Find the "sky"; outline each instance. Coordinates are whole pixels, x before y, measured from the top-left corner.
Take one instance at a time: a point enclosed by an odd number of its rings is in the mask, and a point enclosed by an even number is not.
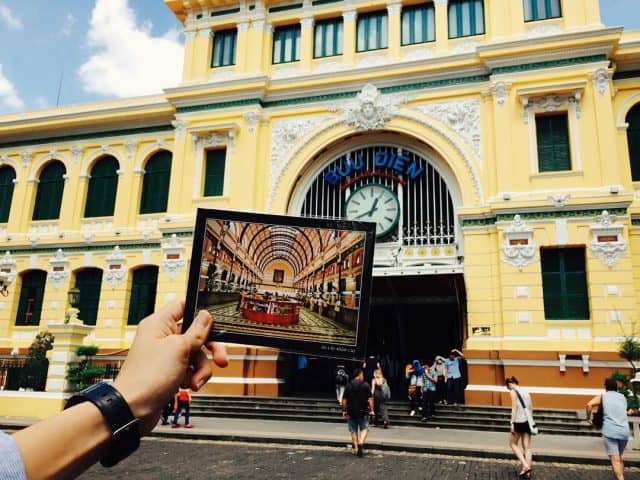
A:
[[[162,89],[177,85],[181,77],[183,37],[181,25],[161,0],[0,0],[0,113],[18,112],[134,96],[161,93]],[[629,29],[640,29],[640,0],[600,0],[603,23],[608,26],[621,25]]]

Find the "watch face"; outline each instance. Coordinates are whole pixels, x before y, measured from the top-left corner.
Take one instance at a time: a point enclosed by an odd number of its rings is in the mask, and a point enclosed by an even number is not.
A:
[[[382,237],[389,233],[396,225],[398,221],[400,213],[400,207],[398,199],[395,193],[384,185],[373,184],[366,185],[354,191],[346,201],[345,206],[345,217],[351,220],[376,222],[376,237]]]

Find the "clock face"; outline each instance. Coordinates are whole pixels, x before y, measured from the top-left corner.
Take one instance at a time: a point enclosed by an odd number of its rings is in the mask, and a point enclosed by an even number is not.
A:
[[[396,225],[398,221],[400,213],[400,207],[398,199],[395,193],[387,187],[379,184],[371,184],[360,187],[353,192],[346,201],[345,206],[345,216],[347,219],[360,221],[368,221],[376,223],[376,237],[380,238],[388,234]]]

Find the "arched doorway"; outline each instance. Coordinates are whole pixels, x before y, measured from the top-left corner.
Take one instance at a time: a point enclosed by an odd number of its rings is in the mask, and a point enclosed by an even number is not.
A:
[[[462,272],[464,255],[456,209],[461,202],[458,183],[446,161],[426,145],[395,133],[378,132],[354,136],[328,148],[307,165],[290,197],[289,210],[291,214],[318,217],[351,218],[378,222],[374,264],[374,275],[367,356],[380,358],[398,396],[403,390],[405,364],[415,358],[431,362],[436,355],[446,355],[451,348],[461,348],[466,336],[466,295]],[[397,201],[398,211],[388,206],[388,217],[380,222],[379,218],[351,207],[358,198],[370,193],[373,186],[385,194],[381,198],[390,205]],[[314,393],[331,390],[333,376],[324,373],[311,382],[308,377],[330,370],[331,362],[321,359],[307,359],[306,384],[313,385]],[[314,362],[323,367],[316,369]]]

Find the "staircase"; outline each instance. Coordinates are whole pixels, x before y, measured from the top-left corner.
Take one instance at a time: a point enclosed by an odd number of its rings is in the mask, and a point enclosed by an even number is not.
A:
[[[192,395],[191,416],[237,418],[313,422],[342,422],[341,409],[336,399],[319,398],[267,397]],[[407,426],[433,428],[443,428],[494,431],[508,431],[509,427],[510,409],[503,407],[466,405],[450,406],[437,405],[436,416],[428,422],[421,422],[419,412],[414,417],[410,417],[407,402],[392,401],[387,403],[389,412],[390,422],[393,426]],[[600,432],[588,427],[575,410],[534,409],[534,416],[541,433],[547,434],[599,436]]]

